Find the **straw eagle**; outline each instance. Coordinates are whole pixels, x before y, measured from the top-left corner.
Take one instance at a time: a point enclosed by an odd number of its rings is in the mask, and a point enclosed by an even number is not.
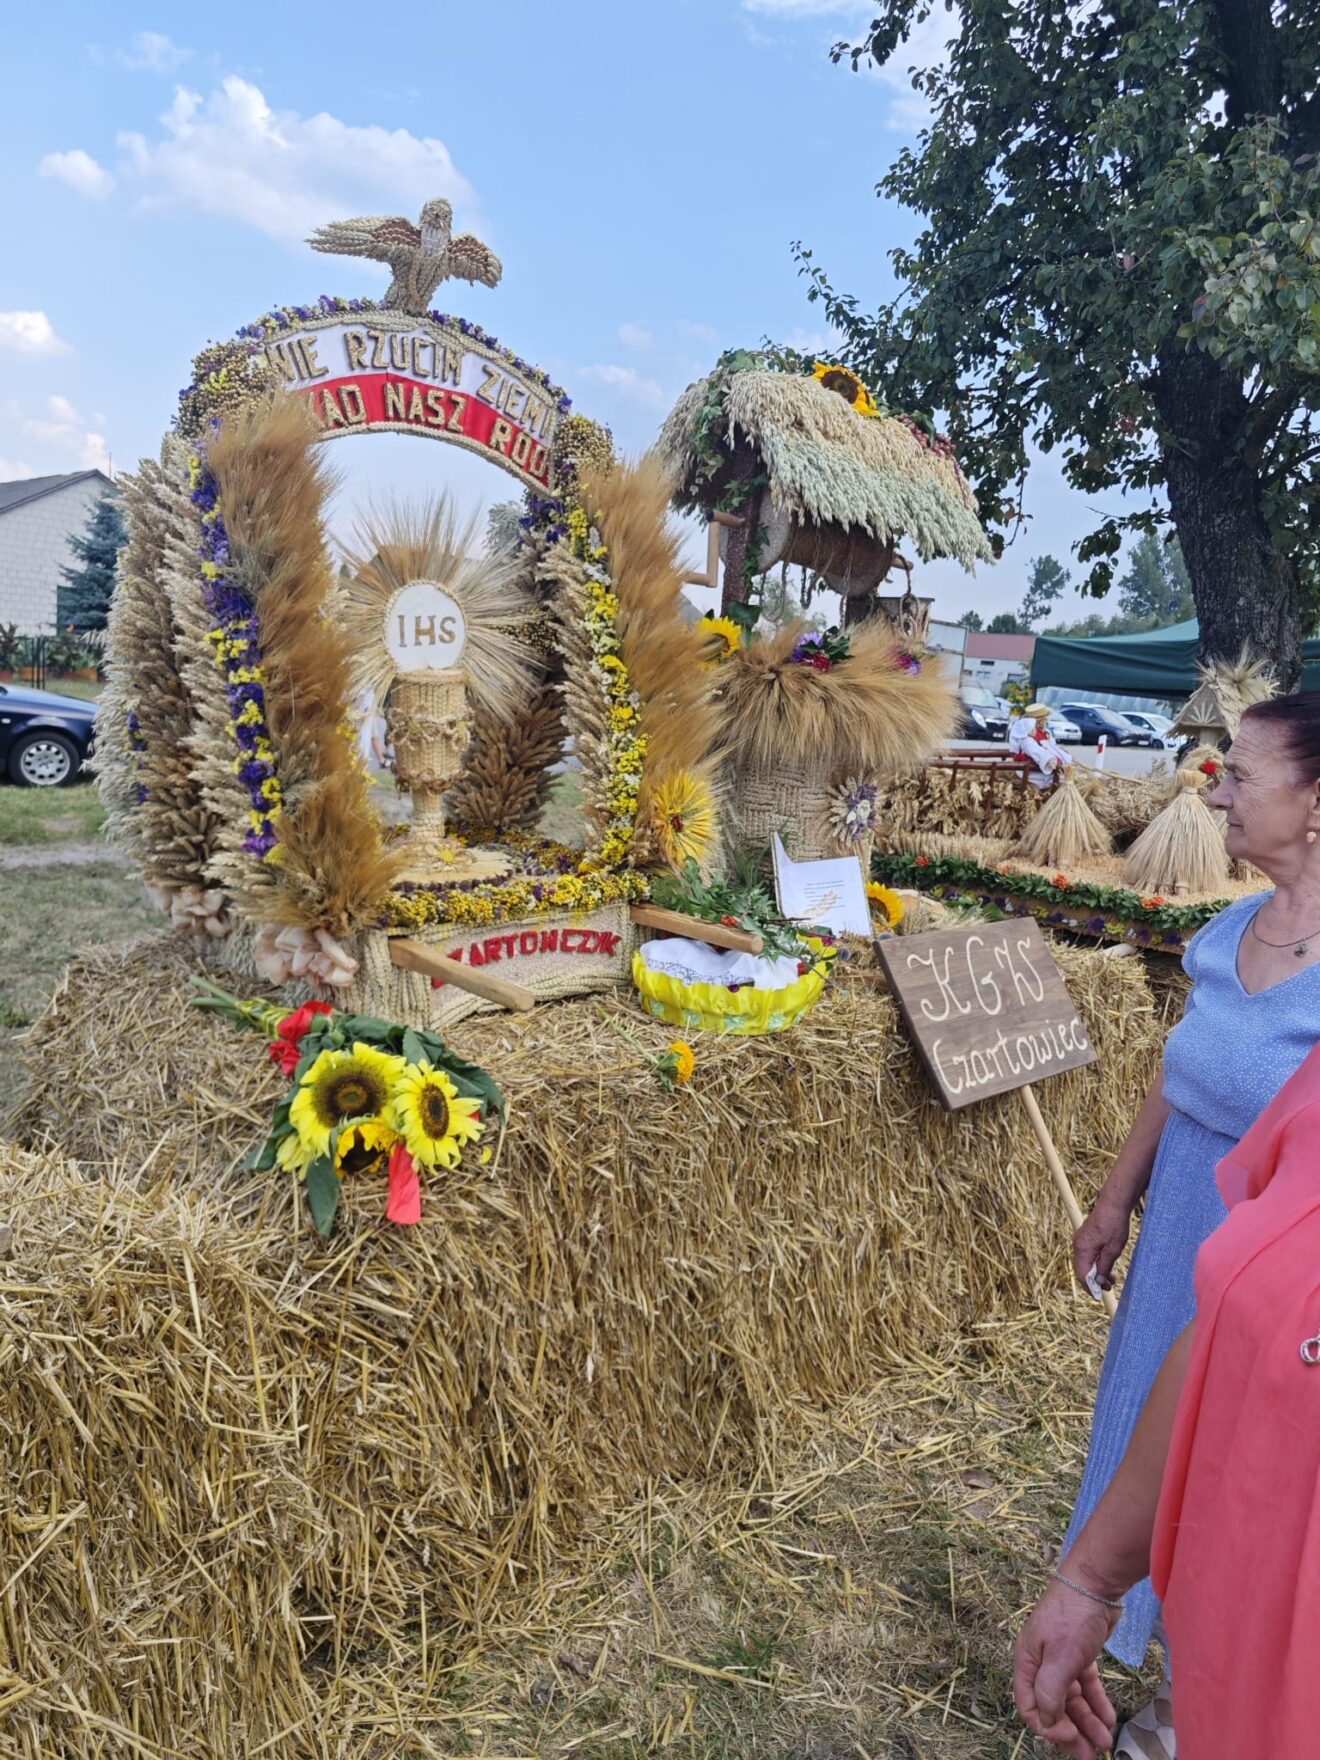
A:
[[[502,265],[492,250],[470,233],[451,236],[452,208],[447,200],[435,197],[422,207],[419,227],[403,216],[369,216],[332,223],[319,228],[307,241],[316,251],[364,257],[388,263],[394,274],[383,301],[385,307],[424,316],[437,287],[446,279],[457,278],[494,287],[501,279]]]

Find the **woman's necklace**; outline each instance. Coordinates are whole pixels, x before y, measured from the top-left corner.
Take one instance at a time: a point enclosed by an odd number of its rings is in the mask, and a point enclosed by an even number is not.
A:
[[[1256,923],[1258,913],[1254,913],[1250,921],[1251,931],[1255,939],[1263,945],[1275,949],[1291,946],[1294,954],[1297,958],[1302,958],[1308,953],[1310,940],[1319,930],[1309,932],[1294,943],[1287,941],[1276,943],[1265,939],[1259,932]]]

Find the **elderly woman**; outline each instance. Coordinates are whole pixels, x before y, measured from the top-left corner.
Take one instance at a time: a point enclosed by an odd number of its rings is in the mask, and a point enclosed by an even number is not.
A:
[[[1065,1548],[1073,1546],[1122,1459],[1161,1365],[1194,1311],[1193,1270],[1197,1250],[1226,1215],[1213,1175],[1320,1037],[1320,699],[1308,695],[1276,698],[1248,709],[1209,804],[1226,813],[1228,854],[1251,862],[1274,881],[1274,890],[1240,900],[1212,919],[1189,944],[1183,965],[1194,982],[1183,1019],[1169,1037],[1162,1071],[1074,1244],[1075,1274],[1107,1284],[1127,1241],[1132,1213],[1144,1193],[1146,1210],[1102,1368],[1087,1464]],[[1120,1617],[1105,1638],[1110,1654],[1135,1667],[1142,1662],[1160,1613],[1155,1591],[1145,1579],[1125,1589]],[[1126,1727],[1115,1753],[1145,1760],[1172,1760],[1178,1752],[1167,1685]]]
[[[1230,1217],[1199,1253],[1196,1269],[1197,1320],[1181,1335],[1163,1366],[1120,1469],[1019,1636],[1015,1657],[1015,1702],[1028,1725],[1079,1760],[1090,1760],[1109,1745],[1114,1716],[1093,1665],[1120,1612],[1124,1591],[1150,1567],[1160,1590],[1176,1669],[1178,1739],[1182,1760],[1302,1760],[1320,1745],[1320,1337],[1320,1055],[1314,1050],[1217,1172]]]

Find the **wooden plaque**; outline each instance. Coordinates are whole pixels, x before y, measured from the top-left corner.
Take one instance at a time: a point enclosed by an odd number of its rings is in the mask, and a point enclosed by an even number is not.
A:
[[[1037,925],[1027,918],[879,940],[877,948],[911,1036],[945,1107],[952,1110],[1096,1061],[1097,1055]]]

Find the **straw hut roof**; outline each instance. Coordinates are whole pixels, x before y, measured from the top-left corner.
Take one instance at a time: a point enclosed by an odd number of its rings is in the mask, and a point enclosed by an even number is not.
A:
[[[658,449],[678,480],[676,502],[686,510],[712,511],[750,454],[758,458],[769,477],[772,504],[807,526],[835,525],[865,530],[883,542],[908,537],[923,561],[952,556],[970,570],[977,561],[992,561],[992,551],[976,512],[976,501],[946,441],[928,439],[916,423],[892,414],[861,415],[846,398],[811,376],[752,366],[740,371],[718,370],[687,389],[662,427]],[[720,412],[712,425],[710,415],[713,403]]]

